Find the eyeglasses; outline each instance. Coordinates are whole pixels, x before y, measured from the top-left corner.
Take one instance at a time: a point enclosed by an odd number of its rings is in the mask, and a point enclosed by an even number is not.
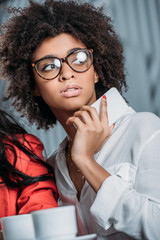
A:
[[[67,55],[65,58],[60,58],[53,56],[45,57],[38,60],[32,63],[32,67],[35,68],[36,71],[38,75],[42,78],[47,80],[51,80],[57,77],[60,73],[62,69],[63,62],[66,62],[70,67],[73,70],[80,73],[85,72],[90,68],[93,63],[93,50],[91,49],[77,49],[79,50],[75,50]]]

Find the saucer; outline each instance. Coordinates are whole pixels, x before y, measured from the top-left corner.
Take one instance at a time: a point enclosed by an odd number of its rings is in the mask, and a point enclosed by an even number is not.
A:
[[[45,240],[95,240],[96,240],[97,234],[88,234],[90,235],[78,236],[71,238],[66,237],[68,238],[56,238],[58,237],[54,238],[56,237],[51,238],[53,237],[45,238]],[[43,238],[39,240],[44,240]]]
[[[78,236],[71,239],[69,239],[67,238],[63,240],[95,240],[97,236],[97,234],[88,234],[90,235]],[[58,239],[56,240],[60,240],[62,239]]]

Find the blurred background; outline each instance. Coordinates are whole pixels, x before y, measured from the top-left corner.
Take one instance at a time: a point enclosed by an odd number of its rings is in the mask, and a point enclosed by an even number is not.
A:
[[[154,113],[160,117],[160,0],[89,0],[86,2],[90,2],[99,7],[103,7],[104,13],[111,17],[115,29],[119,36],[124,48],[125,64],[125,68],[128,87],[128,92],[123,94],[129,102],[129,105],[137,111],[149,111]],[[65,136],[64,132],[60,125],[58,124],[52,129],[46,131],[44,130],[37,130],[35,125],[30,125],[26,119],[21,117],[11,106],[10,102],[3,102],[2,99],[4,95],[5,97],[6,82],[0,79],[0,107],[5,110],[14,115],[17,119],[27,131],[37,136],[44,144],[46,151],[44,153],[45,157],[49,156],[57,147],[58,145]],[[0,0],[0,25],[4,23],[11,15],[4,9],[4,6],[9,7],[23,8],[28,5],[29,0]],[[38,2],[44,2],[44,0],[34,0]]]

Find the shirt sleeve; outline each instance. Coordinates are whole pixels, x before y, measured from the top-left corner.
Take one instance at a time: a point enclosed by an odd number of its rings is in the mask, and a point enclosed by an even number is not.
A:
[[[18,211],[19,209],[18,214],[24,214],[28,213],[32,211],[49,208],[55,207],[59,206],[58,205],[56,201],[57,197],[57,189],[55,184],[53,180],[51,179],[52,180],[47,180],[34,183],[27,186],[24,186],[21,190],[17,201]],[[39,163],[34,161],[26,155],[21,151],[17,149],[17,155],[18,159],[17,160],[18,168],[25,173],[30,176],[35,176],[33,177],[47,173],[47,171],[46,167]],[[27,147],[31,149],[38,156],[43,160],[42,149],[43,151],[43,147],[42,143],[34,136],[32,135],[28,135],[25,137],[28,142],[27,144],[26,142]]]
[[[91,212],[94,218],[98,225],[102,226],[106,231],[112,224],[116,230],[123,232],[136,239],[142,239],[159,240],[160,234],[160,186],[159,188],[160,180],[160,131],[158,131],[145,143],[139,155],[137,172],[136,170],[135,182],[131,184],[131,181],[127,181],[119,175],[113,175],[109,177],[105,180],[97,194],[96,198],[91,208]]]

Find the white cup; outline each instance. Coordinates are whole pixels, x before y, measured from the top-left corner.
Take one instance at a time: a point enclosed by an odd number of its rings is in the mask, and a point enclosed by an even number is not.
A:
[[[77,224],[76,217],[75,206],[63,206],[59,207],[42,210],[34,211],[31,213],[32,215],[35,232],[36,238],[37,240],[48,239],[56,240],[65,238],[69,239],[74,238],[77,234]]]
[[[33,222],[31,214],[23,214],[19,215],[11,216],[1,218],[2,229],[3,237],[4,240],[31,240],[35,239],[35,235],[34,231]]]

